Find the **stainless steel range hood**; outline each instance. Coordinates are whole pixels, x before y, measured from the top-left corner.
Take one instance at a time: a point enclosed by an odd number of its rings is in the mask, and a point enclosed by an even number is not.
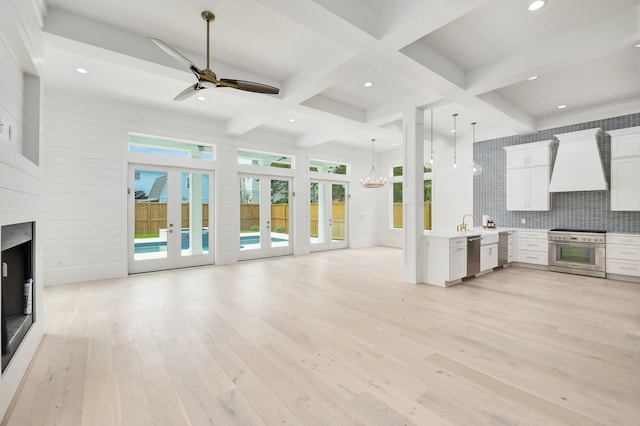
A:
[[[598,146],[598,138],[603,136],[603,129],[597,128],[574,132],[555,135],[559,142],[558,148],[549,188],[549,192],[561,192],[607,190],[607,183]]]

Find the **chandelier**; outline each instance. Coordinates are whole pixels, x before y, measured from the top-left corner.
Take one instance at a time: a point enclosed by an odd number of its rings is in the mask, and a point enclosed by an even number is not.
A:
[[[386,183],[386,179],[376,175],[375,167],[375,163],[374,146],[375,139],[371,139],[372,144],[372,165],[370,173],[366,179],[360,179],[361,185],[365,188],[379,188],[383,187]]]

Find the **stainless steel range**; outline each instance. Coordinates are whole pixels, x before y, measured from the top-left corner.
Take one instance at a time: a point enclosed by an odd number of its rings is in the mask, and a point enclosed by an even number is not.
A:
[[[603,278],[606,277],[605,262],[605,237],[606,231],[596,230],[553,229],[548,232],[548,242],[549,270],[558,272],[562,272]]]

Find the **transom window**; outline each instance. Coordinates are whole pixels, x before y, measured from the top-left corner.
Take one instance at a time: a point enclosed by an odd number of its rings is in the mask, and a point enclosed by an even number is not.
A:
[[[349,175],[349,166],[350,165],[321,160],[311,159],[309,163],[309,170],[314,172],[343,175]]]
[[[294,161],[292,156],[282,155],[283,154],[272,153],[238,149],[237,154],[237,158],[238,164],[245,165],[251,165],[272,167],[290,169],[294,168],[293,165]]]
[[[196,159],[208,161],[214,160],[214,148],[209,145],[200,144],[196,142],[174,140],[158,137],[135,134],[129,134],[128,152],[139,153],[172,157]]]

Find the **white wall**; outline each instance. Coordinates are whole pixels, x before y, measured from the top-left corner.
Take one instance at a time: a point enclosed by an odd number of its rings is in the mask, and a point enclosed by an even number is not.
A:
[[[459,167],[454,171],[451,167],[453,160],[453,146],[452,141],[437,135],[434,139],[434,157],[432,189],[432,230],[455,230],[464,214],[473,212],[473,181],[472,166],[473,150],[471,141],[458,141],[456,150]],[[402,230],[391,229],[392,213],[391,207],[392,201],[392,185],[388,183],[379,193],[378,202],[378,209],[379,214],[377,244],[401,248],[403,244]],[[385,176],[390,177],[392,167],[402,165],[403,157],[402,148],[376,154],[376,162],[378,171]],[[425,158],[430,157],[430,145],[425,140]]]
[[[294,254],[299,255],[309,253],[308,194],[309,181],[308,158],[314,158],[351,163],[352,169],[350,187],[350,247],[364,247],[376,244],[376,196],[359,186],[358,179],[368,173],[369,163],[364,160],[364,151],[318,147],[303,150],[296,148],[293,140],[270,141],[251,138],[234,139],[221,136],[221,128],[207,120],[113,100],[89,98],[55,90],[47,90],[45,98],[44,125],[45,153],[44,157],[45,183],[45,285],[51,285],[123,276],[127,275],[127,224],[126,209],[127,134],[131,132],[216,144],[215,181],[215,210],[216,264],[233,263],[237,257],[238,201],[236,147],[281,153],[297,157],[294,175]]]
[[[41,260],[43,255],[41,234],[43,230],[41,217],[42,207],[42,169],[37,165],[40,147],[39,132],[39,121],[40,97],[37,59],[42,58],[41,15],[41,2],[21,0],[0,1],[0,99],[0,117],[4,125],[0,133],[0,226],[18,223],[36,221],[34,238],[36,262],[34,266],[34,303],[35,321],[0,378],[0,420],[4,416],[32,358],[42,338],[45,319],[42,300],[43,269]],[[30,87],[31,92],[25,90],[25,73],[35,84]],[[25,126],[33,130],[29,138],[23,137]],[[32,114],[28,119],[25,110],[30,110]],[[9,126],[13,137],[9,141]]]
[[[461,222],[462,216],[467,213],[473,213],[473,148],[471,140],[458,141],[456,150],[458,166],[455,170],[451,167],[453,163],[453,145],[451,140],[435,138],[434,145],[435,158],[434,167],[433,192],[432,229],[437,230],[455,230],[457,225]]]

